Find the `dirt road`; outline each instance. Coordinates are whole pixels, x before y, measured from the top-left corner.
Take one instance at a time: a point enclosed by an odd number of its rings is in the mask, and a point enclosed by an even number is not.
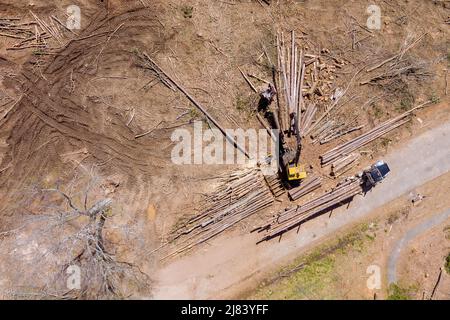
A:
[[[249,234],[242,237],[226,240],[219,237],[211,242],[209,247],[203,247],[191,255],[175,261],[163,267],[157,272],[154,295],[154,299],[190,299],[227,298],[245,288],[264,273],[285,263],[301,253],[311,245],[341,228],[357,221],[370,214],[372,210],[429,181],[450,170],[450,123],[446,123],[427,132],[415,138],[403,147],[393,152],[383,159],[389,163],[392,171],[390,176],[381,184],[364,197],[357,197],[351,204],[349,209],[342,208],[333,212],[332,217],[324,215],[303,225],[297,235],[294,230],[283,236],[282,242],[274,240],[255,246],[259,234]]]
[[[397,263],[403,249],[407,246],[410,241],[428,230],[441,224],[447,220],[450,216],[450,210],[446,210],[446,211],[433,216],[425,220],[425,221],[411,229],[396,243],[389,257],[387,275],[388,273],[388,280],[389,284],[397,282]]]

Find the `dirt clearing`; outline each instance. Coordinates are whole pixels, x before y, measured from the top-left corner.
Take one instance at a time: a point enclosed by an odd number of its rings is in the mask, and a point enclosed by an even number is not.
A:
[[[202,199],[219,185],[218,176],[243,168],[237,165],[175,165],[170,158],[175,142],[170,138],[175,129],[183,128],[192,133],[195,119],[206,129],[211,125],[201,112],[180,92],[163,81],[160,75],[142,65],[142,54],[147,54],[193,95],[224,128],[262,128],[256,117],[259,95],[250,88],[239,70],[248,75],[257,91],[265,88],[272,79],[271,61],[276,61],[276,34],[294,30],[300,49],[317,58],[309,65],[305,85],[305,101],[317,104],[318,115],[327,114],[337,94],[347,88],[345,95],[325,121],[338,120],[367,130],[425,101],[432,101],[432,107],[415,113],[408,125],[363,148],[358,166],[352,169],[351,174],[409,140],[449,119],[447,71],[448,63],[448,6],[445,2],[423,1],[379,1],[383,19],[380,31],[364,28],[369,2],[327,1],[275,1],[269,6],[253,1],[151,1],[87,0],[50,2],[46,1],[4,0],[0,5],[0,187],[1,297],[44,298],[108,298],[151,297],[155,285],[153,275],[178,259],[160,261],[167,252],[155,250],[168,242],[173,231],[188,218],[202,211]],[[336,184],[329,169],[321,166],[319,155],[362,133],[356,131],[321,144],[308,137],[302,158],[309,170],[325,178],[321,189],[295,203],[300,203]],[[270,208],[266,208],[226,230],[220,239],[238,241],[256,225],[292,202],[283,194]],[[74,263],[93,271],[82,282],[82,289],[74,293],[65,288],[65,270]],[[70,4],[80,8],[80,28],[72,30],[63,25],[75,11],[67,11]],[[203,244],[194,250],[207,250],[208,242]],[[37,266],[46,273],[37,277]],[[142,286],[129,279],[137,278]]]

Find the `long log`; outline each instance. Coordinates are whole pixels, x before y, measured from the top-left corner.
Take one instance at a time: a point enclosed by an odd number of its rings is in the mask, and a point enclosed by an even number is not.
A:
[[[297,188],[294,189],[289,191],[288,194],[292,201],[298,200],[301,197],[315,190],[321,186],[321,178],[316,176],[315,176],[310,179],[302,183],[302,185]]]
[[[322,214],[339,204],[350,199],[351,199],[362,191],[361,185],[361,181],[356,179],[347,181],[330,192],[316,198],[301,206],[285,209],[285,211],[280,212],[276,220],[260,228],[260,230],[269,229],[268,233],[259,241],[266,241],[284,233],[299,225],[310,218],[320,213]]]
[[[331,152],[326,153],[320,157],[322,166],[328,165],[332,161],[338,158],[344,154],[348,154],[384,135],[398,127],[410,121],[407,119],[403,120],[388,125],[390,126],[377,127],[371,131],[367,134],[363,135],[352,140],[348,143],[340,146]]]
[[[218,122],[218,121],[211,116],[202,105],[198,102],[188,93],[186,89],[177,82],[171,77],[159,66],[144,52],[145,57],[161,70],[161,71],[180,91],[200,110],[221,132],[233,146],[243,153],[246,157],[250,159],[251,157],[243,147],[239,145],[235,138],[228,134],[222,126]]]
[[[362,129],[364,126],[365,125],[361,125],[359,126],[350,128],[336,133],[337,132],[334,132],[330,135],[328,135],[320,140],[320,144],[324,144],[333,140],[340,137],[352,132],[355,131]]]
[[[409,116],[415,111],[426,106],[427,105],[433,102],[429,100],[400,115],[384,122],[371,130],[347,142],[328,151],[324,154],[320,156],[321,160],[323,166],[345,154],[348,154],[378,138],[398,127],[404,124],[410,120]]]

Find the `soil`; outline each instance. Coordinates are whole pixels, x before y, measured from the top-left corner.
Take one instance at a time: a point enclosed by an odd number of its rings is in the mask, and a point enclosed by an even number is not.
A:
[[[417,113],[417,118],[409,125],[387,136],[387,142],[372,143],[356,171],[416,135],[449,119],[446,75],[448,63],[448,28],[444,21],[448,16],[448,4],[430,1],[394,1],[378,3],[383,13],[383,24],[380,32],[368,32],[356,25],[365,25],[367,4],[342,1],[285,1],[267,6],[254,1],[160,1],[81,0],[52,3],[46,1],[4,0],[0,5],[0,17],[19,17],[24,21],[31,21],[30,9],[40,17],[58,16],[63,19],[66,6],[76,4],[81,8],[82,28],[75,36],[68,34],[64,46],[49,40],[54,49],[47,55],[41,55],[33,49],[8,50],[17,40],[0,36],[0,113],[0,196],[0,233],[20,227],[31,216],[45,215],[43,204],[48,198],[30,199],[31,190],[58,187],[70,193],[76,206],[83,206],[83,193],[95,176],[96,185],[89,193],[89,204],[107,196],[113,199],[112,217],[108,219],[105,229],[105,240],[118,259],[134,264],[149,275],[165,266],[152,251],[166,240],[169,232],[183,217],[197,212],[201,197],[217,184],[215,177],[240,166],[176,166],[170,159],[173,143],[170,138],[174,128],[185,128],[192,131],[192,121],[205,119],[180,92],[169,89],[160,82],[149,86],[152,75],[138,66],[136,52],[146,52],[190,91],[225,128],[260,128],[252,102],[258,99],[239,74],[238,67],[265,79],[270,79],[272,70],[263,56],[264,47],[275,60],[275,30],[296,30],[300,40],[312,52],[329,51],[342,65],[330,81],[329,90],[344,87],[357,70],[396,53],[408,34],[418,35],[427,32],[424,38],[406,57],[415,61],[425,61],[432,76],[424,78],[402,78],[390,86],[354,86],[348,94],[357,96],[345,106],[346,113],[360,115],[359,122],[367,124],[367,129],[431,97],[439,97],[442,102]],[[327,177],[329,169],[320,167],[318,155],[358,133],[352,133],[346,137],[325,145],[306,144],[303,159],[319,174]],[[282,202],[228,231],[225,238],[237,238],[274,211],[291,204],[285,196]],[[15,241],[32,233],[32,229],[5,238],[7,251],[23,245]],[[2,273],[3,290],[11,290],[9,280],[17,278],[11,271]],[[5,255],[0,262],[6,270],[22,262]],[[57,206],[67,209],[64,201],[55,197],[50,199]],[[361,110],[361,106],[374,96],[380,99]],[[327,179],[322,191],[337,183],[332,179]],[[350,33],[360,40],[353,49]],[[325,97],[320,107],[322,112],[329,102]],[[34,250],[25,250],[25,255],[34,256]],[[135,137],[152,129],[151,133],[139,138]],[[45,243],[37,241],[36,251]],[[257,88],[264,88],[264,83],[257,83]]]

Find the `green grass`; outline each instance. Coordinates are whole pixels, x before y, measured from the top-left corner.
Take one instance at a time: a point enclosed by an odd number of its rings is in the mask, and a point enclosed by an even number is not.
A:
[[[256,111],[255,103],[254,98],[256,98],[252,95],[246,95],[238,94],[235,99],[236,99],[234,105],[237,111],[243,115],[247,121],[252,118],[253,118]]]
[[[445,264],[444,266],[447,273],[450,274],[450,253],[449,253],[445,260]]]
[[[410,291],[414,289],[413,287],[407,288],[405,288],[401,287],[397,284],[394,283],[389,286],[389,294],[387,299],[390,300],[408,300],[412,299]]]
[[[319,292],[322,297],[324,292],[329,286],[333,279],[332,271],[335,266],[335,257],[329,256],[310,263],[300,270],[292,275],[284,279],[280,283],[282,290],[280,290],[277,285],[273,290],[269,289],[266,293],[266,297],[270,299],[299,299],[315,297]]]
[[[368,224],[363,224],[354,228],[350,233],[316,249],[308,254],[299,258],[288,266],[283,268],[276,273],[269,279],[262,283],[256,292],[252,293],[250,298],[263,299],[332,299],[339,298],[340,279],[337,270],[340,259],[351,251],[362,252],[366,242],[375,240],[375,236],[368,226]]]
[[[396,109],[401,112],[405,112],[411,109],[414,103],[414,97],[411,95],[406,95],[400,100],[400,104]]]
[[[237,110],[241,111],[245,109],[246,105],[246,101],[240,96],[239,95],[236,99],[235,106]]]

